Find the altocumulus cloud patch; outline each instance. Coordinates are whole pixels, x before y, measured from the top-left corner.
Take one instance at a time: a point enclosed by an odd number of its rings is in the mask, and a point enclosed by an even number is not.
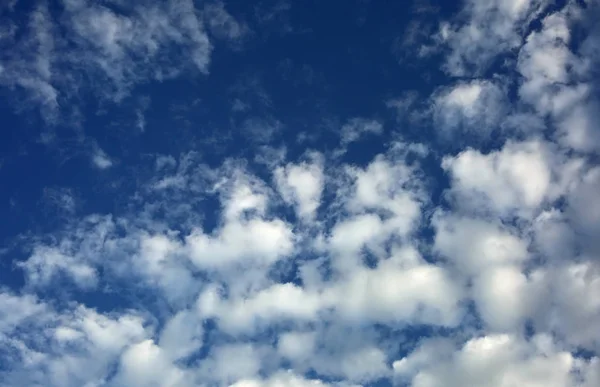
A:
[[[499,0],[448,2],[419,0],[389,4],[373,1],[225,1],[11,0],[0,5],[0,213],[0,386],[234,386],[238,387],[321,386],[511,386],[597,387],[600,383],[600,164],[599,90],[600,4],[596,1]]]

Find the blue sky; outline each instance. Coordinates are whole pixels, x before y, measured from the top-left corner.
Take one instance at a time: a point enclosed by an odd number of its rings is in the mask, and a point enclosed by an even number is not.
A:
[[[600,200],[600,95],[599,90],[600,4],[595,0],[334,1],[54,0],[11,0],[0,4],[0,357],[0,386],[227,386],[244,387],[315,386],[547,386],[600,386]]]

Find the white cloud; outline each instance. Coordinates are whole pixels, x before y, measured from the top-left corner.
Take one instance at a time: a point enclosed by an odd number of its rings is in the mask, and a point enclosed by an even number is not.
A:
[[[446,326],[453,326],[459,322],[461,312],[459,304],[463,296],[460,284],[455,283],[449,273],[443,268],[427,264],[421,258],[400,252],[380,263],[376,269],[355,269],[343,279],[325,291],[324,297],[342,316],[353,321],[365,321],[387,323],[399,322],[432,324]]]
[[[306,379],[291,372],[281,372],[271,376],[267,380],[253,379],[247,379],[241,380],[229,386],[231,387],[321,387],[331,386],[330,384],[317,380]]]
[[[559,142],[573,149],[586,152],[597,152],[600,148],[600,131],[597,124],[600,119],[600,101],[593,99],[587,102],[577,101],[577,105],[573,104],[572,110],[564,116],[558,123],[558,138]]]
[[[241,343],[239,344],[229,344],[213,348],[212,352],[211,361],[207,364],[207,368],[211,374],[211,379],[215,380],[222,385],[229,385],[241,379],[251,378],[256,376],[261,368],[261,351],[250,344]]]
[[[201,296],[199,305],[201,313],[207,317],[218,317],[221,329],[232,334],[251,332],[258,328],[274,325],[278,322],[292,321],[297,322],[309,322],[317,320],[319,310],[324,306],[322,297],[318,293],[311,292],[290,283],[284,284],[275,284],[243,298],[230,300],[223,300],[211,290]]]
[[[163,329],[160,335],[159,345],[169,359],[175,361],[190,355],[201,347],[203,343],[203,330],[202,321],[193,311],[183,310],[172,316]]]
[[[165,387],[190,386],[189,376],[183,371],[179,369],[168,360],[161,348],[156,345],[152,340],[146,340],[135,344],[126,349],[123,354],[120,361],[119,371],[113,383],[118,386],[158,386]]]
[[[335,223],[329,231],[329,237],[327,241],[330,250],[333,254],[334,266],[338,269],[344,271],[351,270],[361,262],[356,261],[362,248],[366,247],[380,254],[381,246],[390,238],[407,238],[419,224],[421,212],[422,188],[415,170],[401,162],[394,162],[393,157],[389,160],[379,155],[366,168],[346,168],[346,175],[350,180],[338,193],[339,200],[352,216],[348,216]]]
[[[370,348],[368,347],[349,354],[341,359],[341,373],[349,380],[357,382],[375,380],[388,374],[388,368],[386,364],[386,355],[378,348]]]
[[[32,385],[41,384],[53,386],[99,385],[105,382],[111,367],[117,361],[120,354],[127,346],[143,339],[148,334],[140,317],[134,314],[114,314],[103,315],[82,306],[69,310],[58,311],[38,302],[36,308],[36,318],[28,321],[21,317],[20,330],[13,332],[6,341],[4,334],[11,332],[0,326],[0,338],[3,342],[3,360],[8,368],[1,371],[3,381],[10,385]],[[19,296],[21,304],[33,301],[27,296]],[[0,309],[1,316],[12,309]]]
[[[529,304],[530,291],[527,286],[528,285],[526,276],[522,273],[519,267],[511,266],[507,265],[488,269],[475,278],[473,286],[473,298],[484,322],[491,331],[512,332],[516,332],[521,327],[530,311]]]
[[[501,215],[523,214],[527,215],[541,206],[550,193],[552,178],[553,161],[547,145],[537,140],[523,143],[506,143],[502,149],[488,154],[484,154],[472,149],[465,150],[454,157],[445,157],[441,165],[450,175],[452,179],[450,193],[457,202],[457,205],[479,210],[489,208]]]
[[[341,136],[341,143],[343,147],[353,142],[357,141],[363,136],[370,134],[378,135],[382,133],[383,127],[381,123],[375,120],[371,120],[362,118],[352,118],[347,123],[342,126],[340,134]]]
[[[296,208],[296,212],[299,218],[310,220],[316,216],[316,212],[319,206],[324,184],[323,166],[317,155],[315,160],[311,163],[292,164],[288,164],[284,167],[277,168],[274,173],[275,181],[282,196],[286,202],[295,204]]]
[[[219,1],[214,2],[210,2],[205,5],[203,10],[207,25],[209,26],[213,34],[219,38],[228,40],[234,43],[238,42],[246,37],[250,32],[249,27],[245,24],[238,22],[232,15],[228,13],[223,2]]]
[[[103,170],[109,168],[113,166],[113,162],[106,153],[102,150],[98,148],[93,152],[93,153],[91,157],[93,165],[99,169]]]
[[[160,171],[164,169],[172,168],[176,167],[177,163],[177,162],[173,156],[167,155],[158,155],[156,159],[156,171]]]
[[[545,257],[552,261],[570,259],[575,256],[575,234],[564,213],[556,209],[543,212],[533,220],[532,225],[535,247],[540,250]]]
[[[532,106],[543,116],[549,115],[554,119],[557,129],[556,136],[560,143],[577,150],[588,152],[597,151],[600,145],[600,135],[595,125],[597,121],[598,101],[593,95],[593,87],[588,79],[593,77],[590,72],[590,61],[594,57],[582,49],[583,56],[571,51],[569,45],[571,45],[573,20],[579,19],[582,11],[574,1],[561,10],[543,18],[541,30],[532,32],[527,38],[519,53],[517,68],[524,79],[518,91],[522,101]],[[592,33],[586,41],[595,39]]]
[[[277,346],[279,353],[283,356],[296,362],[303,361],[308,361],[314,353],[317,344],[316,339],[316,334],[313,332],[288,332],[281,335],[279,338]]]
[[[535,337],[530,344],[515,336],[499,334],[473,338],[456,351],[444,345],[434,344],[423,346],[407,357],[394,362],[394,368],[401,379],[408,380],[414,387],[457,386],[483,386],[496,387],[517,385],[538,386],[559,386],[574,385],[571,374],[574,361],[572,354],[555,349],[550,338],[546,336]]]
[[[600,347],[600,340],[594,327],[600,322],[600,300],[598,291],[600,287],[600,268],[595,261],[567,263],[540,269],[533,274],[534,286],[538,289],[535,294],[538,306],[537,310],[532,311],[536,328],[542,331],[552,331],[572,348],[584,348],[596,353]]]
[[[520,87],[519,94],[524,101],[531,103],[539,110],[543,112],[549,112],[552,108],[552,88],[566,84],[570,79],[570,75],[567,69],[567,65],[571,64],[574,58],[567,45],[570,38],[570,33],[567,20],[562,13],[554,13],[544,18],[542,30],[538,32],[533,32],[527,37],[527,41],[520,50],[517,68],[524,77],[524,81]]]
[[[396,215],[403,215],[407,221],[407,225],[405,229],[409,227],[410,222],[415,220],[419,210],[419,199],[420,188],[414,169],[402,163],[396,163],[381,157],[377,157],[364,169],[348,169],[349,175],[355,179],[353,189],[348,205],[349,209],[358,212],[369,209],[387,210]]]
[[[467,1],[459,17],[442,27],[436,39],[448,49],[444,70],[463,79],[432,85],[432,96],[410,95],[388,103],[410,117],[384,133],[385,121],[354,118],[340,128],[340,147],[326,154],[288,147],[281,129],[295,123],[278,121],[280,102],[268,98],[259,82],[251,80],[226,101],[241,99],[234,119],[241,118],[242,137],[258,143],[257,151],[246,159],[227,159],[217,168],[202,149],[179,156],[150,156],[151,163],[138,169],[113,146],[109,156],[93,142],[86,154],[98,169],[124,164],[101,177],[108,180],[131,166],[135,174],[132,191],[120,192],[114,215],[80,215],[89,209],[77,190],[47,190],[46,197],[65,210],[64,225],[44,235],[31,230],[18,239],[28,253],[14,269],[23,271],[26,283],[21,289],[0,289],[0,379],[7,385],[90,386],[174,386],[223,385],[257,387],[374,384],[381,380],[414,386],[535,386],[596,387],[600,381],[600,268],[598,257],[600,170],[592,154],[597,148],[595,87],[590,79],[595,56],[593,41],[572,45],[577,23],[590,22],[574,2],[542,19],[542,26],[523,42],[522,36],[539,23],[530,23],[546,5],[544,1],[498,0],[485,2]],[[0,81],[45,108],[47,117],[67,106],[77,85],[83,96],[90,91],[76,79],[89,79],[98,86],[93,95],[117,101],[142,82],[208,72],[212,47],[207,34],[236,45],[249,36],[249,27],[234,18],[238,10],[212,1],[197,9],[191,0],[129,4],[119,1],[96,3],[65,0],[63,11],[38,8],[19,34],[0,28],[0,35],[15,47],[15,54],[2,57]],[[422,129],[418,114],[433,118],[437,132],[487,139],[485,149],[462,149],[445,157],[424,134],[421,144],[402,142]],[[373,136],[382,136],[388,150],[363,163],[347,163],[339,155]],[[290,5],[261,5],[256,19],[273,20]],[[245,98],[258,89],[261,101]],[[453,144],[464,142],[459,136],[447,136]],[[495,133],[519,137],[490,139]],[[492,63],[497,75],[485,78]],[[20,59],[26,49],[31,60]],[[270,109],[262,116],[257,106]],[[14,252],[3,248],[3,258]]]
[[[597,199],[597,193],[600,188],[600,167],[596,166],[580,174],[579,177],[580,181],[576,184],[572,184],[572,188],[567,197],[568,206],[567,213],[571,221],[571,226],[582,242],[585,253],[595,256],[600,252],[600,243],[596,237],[600,231],[600,204]]]
[[[86,1],[63,0],[58,14],[49,12],[43,2],[31,13],[28,27],[23,34],[8,36],[14,53],[1,62],[0,85],[21,89],[26,92],[26,101],[31,100],[39,107],[47,121],[54,122],[67,106],[77,101],[77,93],[83,88],[91,87],[96,97],[119,101],[128,94],[132,86],[146,79],[167,79],[176,76],[185,68],[192,66],[202,73],[208,72],[212,47],[192,0],[174,0],[158,4],[143,2],[134,6],[119,5],[128,11],[119,14],[107,6]],[[83,80],[92,78],[98,80],[88,84]],[[185,51],[186,55],[177,55],[178,50]]]
[[[547,6],[547,2],[543,0],[497,0],[482,2],[474,0],[468,0],[464,5],[461,15],[455,23],[441,23],[437,38],[441,43],[449,48],[449,52],[446,58],[443,68],[452,76],[467,76],[471,74],[479,75],[483,74],[497,57],[507,53],[521,45],[524,32],[528,23],[538,15]]]
[[[244,264],[250,262],[260,264],[269,265],[291,253],[293,248],[293,234],[289,226],[279,219],[270,221],[259,219],[254,219],[246,221],[233,221],[226,224],[214,235],[208,235],[199,230],[195,230],[185,238],[191,261],[201,268],[216,268],[237,263]]]
[[[93,289],[97,284],[97,276],[96,269],[92,266],[85,262],[81,262],[78,258],[64,253],[55,248],[37,247],[33,252],[29,259],[21,264],[25,271],[28,282],[31,286],[38,287],[43,287],[51,285],[56,276],[60,273],[64,273],[74,281],[80,288],[87,289]]]
[[[452,86],[441,88],[432,98],[432,112],[436,129],[445,140],[458,133],[467,133],[478,139],[487,139],[494,129],[498,127],[502,116],[507,109],[504,87],[494,82],[486,80],[476,80],[468,82],[462,82]]]
[[[0,289],[0,311],[2,311],[0,321],[0,335],[4,336],[10,333],[27,319],[43,314],[46,310],[45,305],[39,303],[35,297],[30,295],[21,296],[10,293]]]
[[[434,250],[446,257],[462,272],[469,275],[476,275],[488,268],[503,265],[517,265],[527,260],[529,256],[527,249],[527,243],[512,231],[496,223],[473,218],[437,213],[432,222],[435,229]]]

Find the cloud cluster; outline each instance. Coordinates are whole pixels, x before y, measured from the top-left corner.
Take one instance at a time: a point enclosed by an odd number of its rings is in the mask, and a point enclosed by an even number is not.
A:
[[[100,214],[82,214],[73,191],[55,188],[46,192],[51,204],[61,209],[63,224],[53,232],[23,235],[8,254],[26,253],[13,266],[24,276],[22,287],[0,287],[0,386],[229,386],[242,387],[391,385],[422,387],[449,386],[527,386],[594,387],[600,385],[600,210],[599,126],[594,68],[599,56],[591,48],[599,37],[585,13],[597,14],[598,4],[573,2],[551,9],[544,1],[496,0],[487,2],[467,1],[457,18],[442,23],[438,38],[443,70],[454,77],[424,97],[411,94],[411,103],[391,103],[406,110],[423,108],[424,129],[439,136],[429,144],[406,141],[394,132],[382,151],[362,163],[340,157],[351,144],[359,146],[366,136],[384,136],[384,121],[350,117],[339,129],[338,147],[277,154],[266,161],[231,156],[217,162],[189,148],[175,155],[153,155],[123,210]],[[208,74],[213,37],[239,44],[252,30],[229,14],[223,2],[208,2],[201,11],[193,1],[141,2],[132,5],[119,1],[96,2],[63,0],[59,14],[40,3],[30,15],[30,23],[22,32],[0,31],[3,43],[22,48],[1,57],[0,84],[21,91],[49,117],[83,85],[116,102],[140,83],[198,72]],[[283,123],[273,117],[247,119],[243,127],[255,141],[267,147]],[[108,174],[120,165],[98,146],[90,159],[96,174]],[[510,74],[487,77],[494,61],[515,54]],[[449,151],[443,144],[463,144],[469,135],[485,146]],[[569,43],[575,26],[590,33],[577,48]],[[539,29],[529,25],[539,18]],[[282,3],[274,10],[290,8]]]
[[[134,4],[118,1],[82,1],[62,0],[57,2],[39,2],[28,16],[27,24],[17,23],[13,6],[4,11],[5,32],[0,35],[0,42],[3,52],[0,58],[0,84],[16,92],[24,109],[26,105],[39,106],[45,119],[51,123],[62,118],[69,104],[77,104],[82,97],[90,91],[94,97],[102,100],[119,101],[128,96],[134,87],[145,82],[171,79],[184,73],[189,77],[195,73],[208,74],[214,44],[209,37],[205,24],[217,39],[238,43],[247,33],[247,28],[233,18],[221,2],[208,3],[203,9],[190,0],[172,0],[164,2],[141,1]],[[107,162],[95,162],[100,168]]]

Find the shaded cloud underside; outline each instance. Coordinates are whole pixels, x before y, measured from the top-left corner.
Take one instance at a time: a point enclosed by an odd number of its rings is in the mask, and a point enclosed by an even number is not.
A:
[[[307,140],[311,149],[298,148],[302,137],[259,89],[252,102],[232,88],[230,105],[232,126],[243,131],[243,152],[210,159],[189,144],[172,154],[147,156],[132,192],[121,195],[122,210],[84,213],[76,188],[44,186],[44,204],[61,225],[49,233],[27,232],[14,239],[2,255],[25,278],[22,285],[6,282],[0,289],[0,386],[234,386],[238,387],[395,385],[420,387],[453,386],[600,386],[600,204],[600,186],[597,65],[600,30],[594,21],[600,13],[598,1],[570,1],[560,7],[543,0],[465,1],[457,15],[444,16],[432,38],[412,34],[407,44],[423,62],[435,58],[446,79],[429,94],[397,89],[397,98],[381,98],[381,105],[397,112],[396,120],[353,115],[334,121],[334,144]],[[15,110],[39,111],[51,149],[56,134],[90,96],[117,107],[141,86],[172,79],[210,79],[212,55],[223,46],[240,53],[265,36],[258,29],[292,11],[292,2],[264,3],[246,19],[229,12],[228,3],[173,0],[167,2],[63,1],[58,8],[40,1],[33,9],[19,10],[19,1],[0,10],[7,21],[0,28],[0,85],[9,91]],[[102,176],[125,169],[125,156],[112,155],[75,124],[79,140],[86,143],[87,171]],[[365,162],[352,160],[353,151],[375,139],[384,145]],[[146,136],[145,112],[151,109],[152,93],[134,110],[137,131]],[[428,141],[412,142],[403,128],[434,128]],[[10,258],[19,251],[27,251],[24,259]],[[175,135],[166,128],[160,138]],[[295,33],[288,23],[283,33]]]

